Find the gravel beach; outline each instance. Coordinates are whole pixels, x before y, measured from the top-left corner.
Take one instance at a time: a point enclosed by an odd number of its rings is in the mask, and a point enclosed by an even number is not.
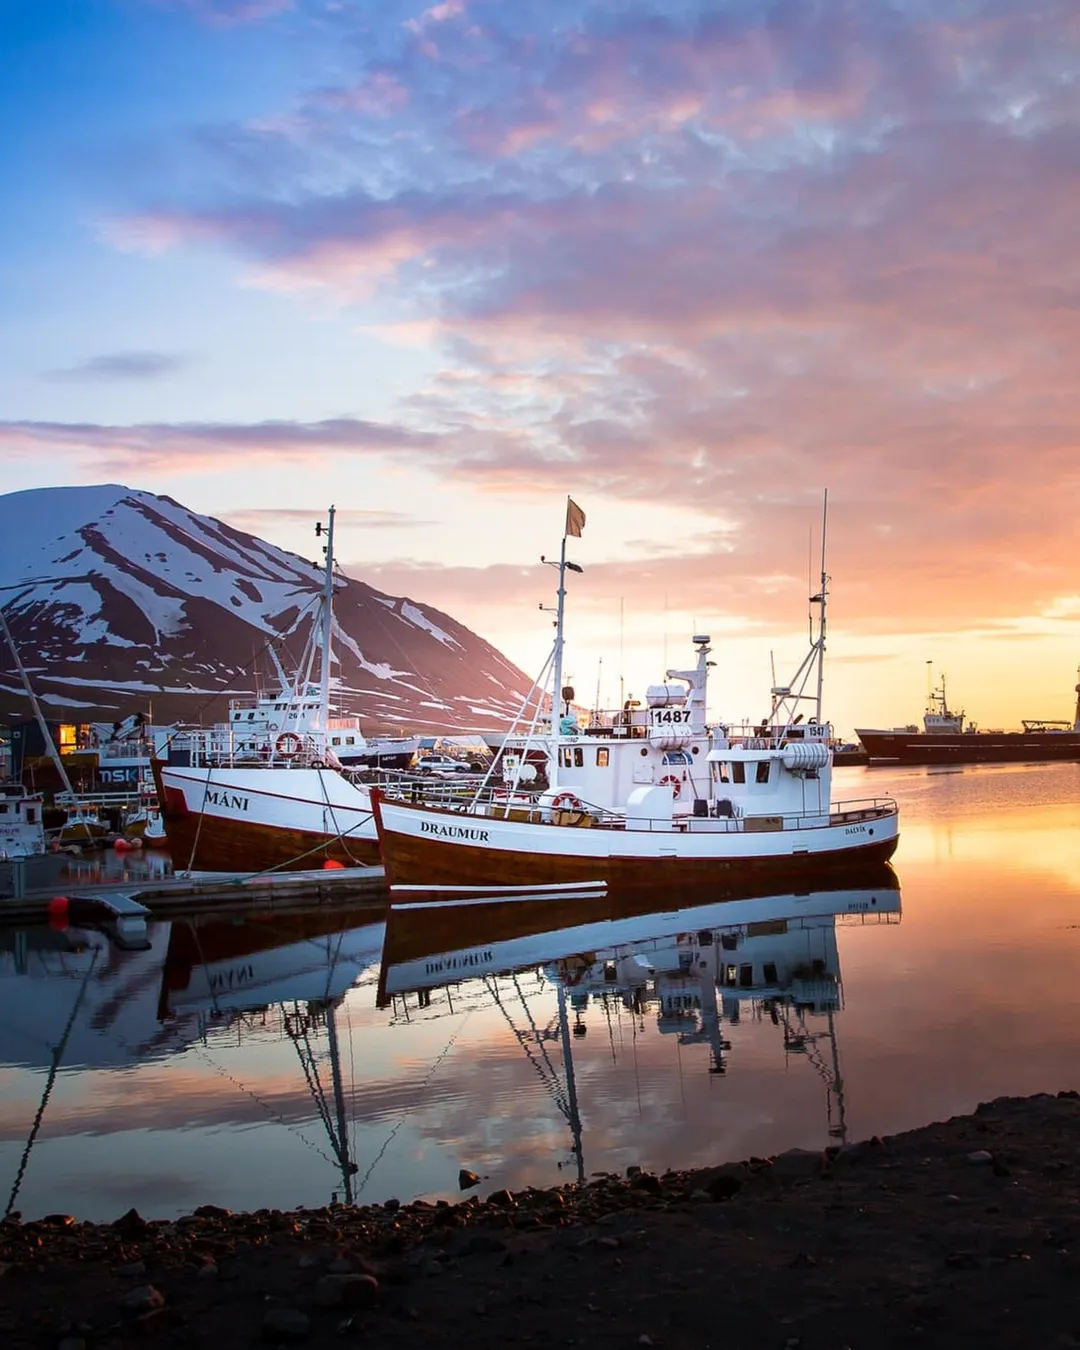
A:
[[[130,1212],[110,1224],[85,1224],[66,1214],[0,1223],[0,1345],[71,1350],[147,1344],[210,1348],[281,1344],[647,1347],[722,1347],[726,1350],[860,1350],[864,1347],[1080,1347],[1080,1097],[1073,1091],[984,1103],[972,1114],[909,1132],[816,1153],[799,1151],[696,1171],[594,1175],[584,1186],[467,1195],[457,1204],[412,1203],[236,1214],[208,1205],[179,1220],[159,1221]]]

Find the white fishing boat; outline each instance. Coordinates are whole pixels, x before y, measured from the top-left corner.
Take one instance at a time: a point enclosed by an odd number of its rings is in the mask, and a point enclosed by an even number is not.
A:
[[[42,795],[29,793],[21,784],[0,784],[0,863],[43,855],[47,848],[43,819],[44,799]]]
[[[280,690],[276,696],[231,702],[228,722],[211,730],[178,734],[170,745],[168,762],[158,760],[152,765],[170,851],[177,869],[202,872],[309,869],[328,862],[344,866],[371,865],[379,858],[367,787],[342,773],[344,755],[367,746],[356,718],[332,717],[330,712],[334,571],[334,510],[331,506],[326,533],[326,563],[321,613],[295,679],[290,682],[277,662]],[[313,679],[318,656],[320,680]]]
[[[582,570],[566,560],[566,537],[580,533],[581,512],[569,502],[560,560],[555,643],[550,659],[556,696],[549,734],[549,787],[534,800],[484,782],[465,805],[403,801],[373,788],[372,803],[392,905],[464,903],[493,894],[636,884],[657,886],[769,878],[811,878],[841,869],[888,861],[898,844],[897,803],[884,797],[832,803],[832,728],[821,716],[827,589],[823,532],[820,589],[810,602],[820,608],[809,651],[789,685],[773,686],[769,714],[754,726],[707,728],[705,717],[711,638],[695,636],[698,660],[692,671],[668,671],[665,683],[648,689],[645,708],[628,707],[582,728],[568,710],[572,692],[561,685],[566,570]],[[815,707],[811,721],[798,708],[806,702]]]

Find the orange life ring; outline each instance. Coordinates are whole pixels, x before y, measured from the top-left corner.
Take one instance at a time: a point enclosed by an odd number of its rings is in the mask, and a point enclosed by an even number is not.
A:
[[[584,804],[571,791],[560,791],[551,800],[550,806],[552,811],[571,811],[580,812],[584,810]]]
[[[282,758],[292,758],[298,754],[300,747],[300,737],[294,733],[285,732],[278,737],[275,743],[275,751]]]
[[[669,774],[662,777],[659,781],[659,786],[671,786],[674,799],[678,799],[681,791],[681,780],[675,775]]]

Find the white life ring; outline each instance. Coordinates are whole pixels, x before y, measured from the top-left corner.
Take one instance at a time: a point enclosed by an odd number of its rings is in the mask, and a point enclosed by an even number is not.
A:
[[[681,791],[681,780],[676,775],[668,774],[659,779],[659,786],[671,786],[674,799],[678,799]]]
[[[268,724],[268,731],[272,733],[278,731],[278,724],[272,722]]]
[[[282,758],[292,758],[298,754],[301,742],[299,736],[291,732],[285,732],[280,735],[275,743],[275,751]]]
[[[552,811],[567,811],[580,812],[584,810],[584,806],[580,799],[571,791],[560,791],[551,799],[550,806]]]

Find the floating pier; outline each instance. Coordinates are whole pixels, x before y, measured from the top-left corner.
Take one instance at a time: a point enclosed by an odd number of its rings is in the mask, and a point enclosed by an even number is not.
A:
[[[144,936],[147,919],[229,910],[248,909],[265,911],[285,907],[384,903],[386,896],[383,868],[376,866],[264,873],[174,875],[144,882],[75,882],[56,873],[52,878],[37,872],[25,862],[8,862],[0,879],[0,922],[45,921],[55,917],[63,901],[70,915],[92,912],[113,928],[119,942],[136,941],[140,917]]]

